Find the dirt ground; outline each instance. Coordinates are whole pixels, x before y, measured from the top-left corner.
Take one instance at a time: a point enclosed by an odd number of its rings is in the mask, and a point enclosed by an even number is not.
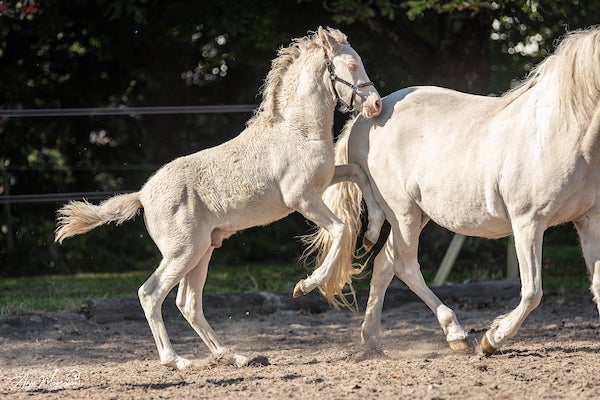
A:
[[[151,333],[134,300],[121,302],[101,301],[95,307],[84,307],[83,313],[33,314],[0,316],[0,343],[1,347],[0,398],[20,399],[39,398],[84,399],[245,399],[297,399],[317,396],[319,400],[340,399],[600,399],[600,321],[590,296],[583,293],[546,294],[540,307],[529,316],[517,336],[497,354],[488,358],[476,354],[455,354],[448,348],[441,330],[431,312],[422,303],[397,295],[406,289],[390,289],[382,325],[383,355],[364,355],[360,343],[360,318],[348,312],[331,310],[314,300],[313,305],[275,302],[257,311],[250,300],[237,296],[237,306],[206,313],[209,320],[223,341],[242,354],[267,356],[270,365],[239,368],[214,362],[205,346],[172,306],[165,305],[164,313],[171,338],[179,354],[194,359],[196,365],[182,372],[160,366]],[[517,302],[518,286],[510,288],[511,296],[491,296],[466,285],[441,295],[456,312],[461,323],[477,341],[495,317],[513,307]],[[122,317],[112,307],[121,308]]]

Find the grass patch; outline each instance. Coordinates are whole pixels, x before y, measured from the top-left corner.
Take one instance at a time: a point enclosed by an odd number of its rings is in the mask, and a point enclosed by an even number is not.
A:
[[[0,314],[11,314],[29,311],[64,311],[74,309],[86,300],[97,298],[129,298],[137,296],[137,289],[150,276],[151,270],[121,273],[83,273],[72,275],[41,276],[0,279]],[[307,276],[308,272],[304,267],[296,264],[285,265],[263,265],[211,266],[203,293],[210,294],[257,292],[261,291],[291,293],[297,281]],[[587,288],[589,284],[583,260],[561,259],[550,251],[552,263],[546,260],[542,273],[544,290],[580,289]],[[502,279],[505,275],[505,266],[486,268],[458,269],[451,272],[448,282],[457,283]],[[368,269],[353,282],[356,289],[368,288],[372,272]],[[432,281],[436,270],[423,270],[427,282]],[[565,254],[564,248],[559,254]]]
[[[86,300],[97,298],[129,298],[137,296],[137,291],[152,271],[136,271],[123,273],[83,273],[71,275],[38,276],[0,279],[0,314],[6,314],[30,311],[65,311],[74,309]],[[305,277],[307,273],[301,265],[244,265],[231,267],[211,266],[203,292],[208,294],[267,291],[272,292],[291,292],[297,281]]]

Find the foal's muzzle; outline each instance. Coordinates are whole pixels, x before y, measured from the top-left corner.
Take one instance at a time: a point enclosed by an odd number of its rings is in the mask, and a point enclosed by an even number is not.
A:
[[[381,113],[382,109],[382,102],[380,97],[377,93],[373,93],[366,97],[363,97],[362,108],[363,115],[368,118],[376,117]]]

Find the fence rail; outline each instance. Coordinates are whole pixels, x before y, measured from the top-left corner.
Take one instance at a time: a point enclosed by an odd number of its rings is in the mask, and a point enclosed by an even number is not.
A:
[[[208,113],[241,113],[252,112],[257,109],[257,104],[242,104],[240,105],[206,105],[184,106],[160,106],[138,107],[111,107],[89,108],[66,108],[44,109],[6,109],[0,110],[0,118],[18,118],[96,116],[151,115],[185,114]],[[117,194],[128,193],[132,191],[114,191],[110,192],[82,192],[6,195],[0,196],[0,205],[11,204],[31,204],[60,203],[84,198],[88,200],[103,200]],[[134,166],[130,166],[126,169],[134,169]]]
[[[250,104],[244,104],[240,105],[206,105],[184,106],[160,106],[138,107],[114,107],[92,108],[67,108],[45,109],[9,109],[0,110],[0,118],[19,118],[42,117],[63,117],[86,116],[107,116],[130,115],[149,115],[184,114],[207,113],[236,113],[251,112],[255,110],[258,105]]]
[[[130,193],[133,191],[109,191],[105,192],[80,192],[58,193],[27,194],[17,195],[10,195],[0,196],[0,205],[5,204],[32,204],[55,203],[63,203],[72,200],[79,200],[83,199],[92,200],[103,200],[118,194]]]

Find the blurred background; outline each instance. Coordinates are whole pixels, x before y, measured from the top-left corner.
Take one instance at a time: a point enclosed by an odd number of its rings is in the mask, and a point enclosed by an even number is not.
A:
[[[500,95],[526,76],[529,70],[552,51],[557,40],[567,31],[587,27],[600,22],[600,0],[579,1],[379,0],[196,0],[192,1],[118,0],[0,0],[0,106],[1,110],[210,105],[250,105],[260,103],[259,90],[278,48],[322,25],[341,29],[362,58],[368,73],[382,96],[410,85],[437,85],[482,95]],[[54,244],[55,213],[61,202],[34,202],[13,197],[23,195],[138,190],[154,171],[173,158],[221,143],[240,133],[251,112],[162,115],[0,117],[0,278],[85,272],[152,271],[161,258],[145,230],[141,216],[121,227],[107,226],[68,240],[62,247]],[[280,222],[236,234],[214,253],[213,265],[293,264],[303,251],[297,236],[309,233],[313,227],[296,213]],[[507,242],[468,238],[458,257],[454,272],[471,280],[501,278],[505,271]],[[553,228],[545,238],[545,266],[562,270],[572,267],[585,280],[585,270],[572,226]],[[435,272],[453,235],[431,223],[422,236],[420,260],[427,276]],[[337,113],[335,134],[348,116]],[[305,269],[296,265],[295,281],[305,275]]]

